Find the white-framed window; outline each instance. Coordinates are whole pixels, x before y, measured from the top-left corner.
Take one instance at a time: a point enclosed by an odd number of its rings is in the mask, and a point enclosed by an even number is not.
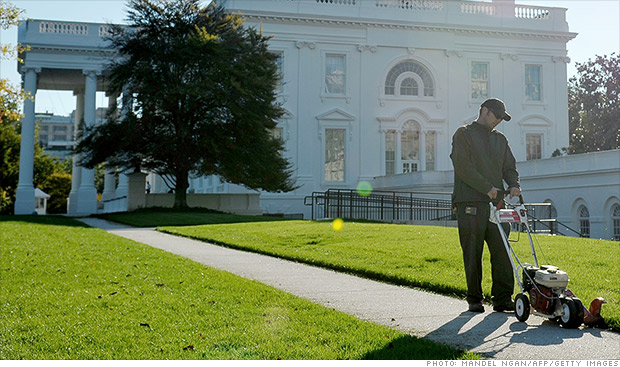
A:
[[[401,155],[402,173],[409,173],[418,171],[419,164],[420,130],[418,125],[412,121],[408,121],[403,125],[403,129],[401,135]]]
[[[526,134],[526,160],[542,159],[542,134]]]
[[[579,220],[580,232],[582,237],[590,238],[590,219],[589,212],[586,206],[585,205],[581,205],[578,210]]]
[[[279,127],[274,127],[276,128],[271,129],[271,134],[274,138],[279,140],[283,142],[283,128]]]
[[[620,241],[620,206],[619,204],[615,204],[612,206],[611,215],[613,231],[613,235],[612,239],[616,241]]]
[[[435,167],[436,135],[437,135],[435,131],[428,131],[425,135],[425,144],[426,150],[425,148],[426,156],[426,171],[434,171]]]
[[[345,166],[346,162],[345,151],[346,153],[345,144],[346,129],[334,128],[325,128],[325,150],[324,173],[324,180],[327,182],[345,182]]]
[[[385,175],[394,175],[396,172],[396,131],[392,130],[386,131],[385,138]]]
[[[415,96],[434,97],[434,82],[430,71],[423,65],[417,61],[407,60],[399,63],[392,67],[388,73],[385,80],[384,91],[385,95]]]
[[[329,54],[325,54],[325,71],[324,75],[325,93],[327,94],[346,95],[346,55],[342,54]]]
[[[524,77],[525,91],[525,101],[542,101],[542,66],[540,65],[527,64],[524,69],[525,73]]]
[[[273,54],[276,55],[276,61],[278,77],[276,81],[275,88],[276,92],[281,93],[283,92],[284,82],[284,69],[283,65],[284,61],[284,52],[282,51],[272,51]]]
[[[489,82],[489,63],[485,62],[472,61],[471,66],[471,98],[476,100],[480,100],[488,98]]]

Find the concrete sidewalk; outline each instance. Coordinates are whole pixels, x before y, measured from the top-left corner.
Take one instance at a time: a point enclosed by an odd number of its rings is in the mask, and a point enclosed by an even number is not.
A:
[[[526,323],[518,322],[513,314],[492,312],[490,306],[482,315],[466,312],[467,306],[465,301],[404,287],[387,284],[263,255],[231,249],[157,232],[153,229],[134,228],[93,218],[81,218],[80,220],[90,226],[104,229],[110,233],[186,257],[202,264],[260,282],[311,301],[365,320],[390,327],[410,334],[481,354],[486,358],[530,360],[563,360],[620,359],[620,334],[598,329],[564,329],[544,318],[531,316]]]

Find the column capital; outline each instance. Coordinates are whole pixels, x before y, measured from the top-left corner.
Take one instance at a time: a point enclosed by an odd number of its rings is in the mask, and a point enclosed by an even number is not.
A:
[[[91,70],[83,69],[82,71],[83,75],[87,76],[99,76],[102,74],[101,70]]]
[[[39,73],[43,70],[42,69],[41,67],[25,66],[27,67],[22,67],[22,73],[24,74],[28,72],[33,71],[38,74]]]

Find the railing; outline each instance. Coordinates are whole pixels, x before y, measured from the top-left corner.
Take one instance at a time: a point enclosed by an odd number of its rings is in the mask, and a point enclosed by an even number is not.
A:
[[[55,22],[43,21],[39,25],[39,33],[50,33],[63,34],[84,35],[88,35],[88,24],[76,23]]]
[[[311,196],[307,196],[304,201],[305,205],[312,206],[312,219],[337,218],[372,220],[386,222],[429,221],[452,220],[452,214],[451,201],[419,197],[425,193],[405,192],[373,191],[370,195],[362,196],[355,190],[347,190],[331,189],[325,192],[314,192]]]
[[[534,203],[530,204],[524,204],[528,212],[527,214],[530,224],[531,231],[535,233],[542,233],[554,235],[568,235],[563,232],[571,232],[580,237],[584,237],[581,233],[554,218],[551,218],[549,214],[550,203]],[[562,230],[558,227],[562,226]],[[541,212],[540,215],[537,211]],[[519,228],[515,228],[517,231]],[[538,210],[540,208],[543,210]]]
[[[461,2],[461,13],[466,14],[477,14],[496,15],[496,8],[494,4],[492,4],[481,2]]]
[[[444,9],[444,1],[440,0],[376,0],[376,7],[383,8],[397,8],[409,10],[441,11]]]
[[[517,5],[515,8],[515,17],[518,18],[527,19],[544,20],[550,18],[550,13],[549,9],[537,7],[529,6]]]

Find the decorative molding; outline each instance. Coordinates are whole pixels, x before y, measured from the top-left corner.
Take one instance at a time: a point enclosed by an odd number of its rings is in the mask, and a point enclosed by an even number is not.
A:
[[[245,14],[245,18],[254,20],[258,22],[262,21],[311,23],[320,24],[331,24],[345,26],[357,26],[378,28],[391,29],[400,29],[422,31],[452,32],[488,36],[506,37],[511,38],[544,39],[555,41],[562,41],[567,42],[577,36],[578,33],[545,31],[545,33],[521,32],[516,31],[488,30],[477,29],[454,26],[438,26],[418,25],[390,23],[380,23],[368,21],[351,21],[339,19],[338,20],[330,19],[316,19],[299,17],[249,14]]]
[[[358,52],[363,52],[366,50],[370,51],[372,53],[376,53],[377,49],[377,46],[375,45],[369,45],[359,44],[357,47]]]
[[[331,110],[315,117],[317,120],[324,121],[355,121],[356,117],[338,108],[335,108]]]
[[[445,55],[448,57],[456,56],[460,58],[461,58],[464,56],[464,52],[459,50],[445,50]]]
[[[315,42],[303,41],[297,41],[296,44],[295,44],[298,49],[303,49],[301,48],[307,47],[312,50],[313,50],[316,48],[316,44]]]
[[[554,63],[561,62],[565,63],[566,64],[570,63],[570,58],[566,56],[554,56],[553,55],[552,60]]]
[[[515,54],[506,53],[502,53],[501,55],[500,53],[500,59],[504,60],[509,59],[510,59],[513,61],[517,61],[519,58],[519,56]]]
[[[407,50],[409,55],[413,55],[415,53],[416,49],[417,48],[412,47],[408,47]]]

